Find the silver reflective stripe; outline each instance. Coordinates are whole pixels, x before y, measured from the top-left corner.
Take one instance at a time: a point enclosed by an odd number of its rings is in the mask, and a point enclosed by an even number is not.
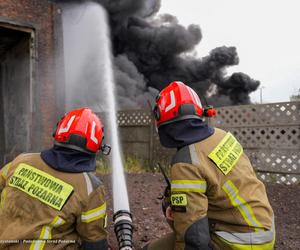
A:
[[[197,189],[206,190],[206,183],[202,183],[204,184],[171,184],[171,189]]]
[[[246,218],[250,223],[249,226],[252,226],[257,228],[257,230],[260,230],[261,225],[259,225],[253,217],[250,210],[251,208],[247,207],[245,203],[244,202],[239,199],[241,199],[238,194],[238,191],[234,190],[230,184],[229,185],[229,181],[227,181],[223,186],[223,190],[225,187],[225,190],[230,197],[232,199],[233,199],[236,204],[238,204],[239,208],[243,211],[242,215],[245,214]]]
[[[172,180],[171,183],[171,191],[174,192],[182,192],[180,191],[187,192],[195,192],[204,193],[206,192],[206,188],[207,186],[206,181],[202,180]]]
[[[45,226],[45,228],[43,236],[42,235],[41,239],[50,239],[51,237],[51,229],[53,229],[49,226]]]
[[[98,140],[95,135],[95,132],[96,124],[94,120],[92,124],[91,137],[90,135],[91,141],[92,139],[95,143],[96,144],[98,145]]]
[[[171,89],[170,94],[171,103],[166,107],[165,112],[167,112],[174,108],[176,106],[176,102],[175,95],[173,89],[172,91]]]
[[[85,171],[83,174],[86,181],[87,189],[87,191],[88,195],[93,192],[93,189],[91,181],[87,173]]]
[[[106,208],[104,208],[100,210],[90,214],[86,215],[81,215],[81,220],[84,221],[88,221],[88,220],[100,217],[105,214],[106,210]]]
[[[43,240],[36,240],[34,244],[33,242],[31,246],[30,245],[30,250],[41,250],[43,249],[45,244]]]
[[[64,224],[65,222],[62,218],[58,217],[56,223],[55,221],[52,225],[53,227],[57,227]]]
[[[246,233],[231,233],[223,231],[215,231],[215,234],[231,243],[241,244],[245,245],[258,244],[262,244],[270,242],[274,239],[275,226],[274,225],[274,218],[271,230],[267,231],[263,231]]]
[[[189,144],[189,149],[192,162],[193,165],[197,165],[198,167],[200,165],[200,161],[196,150],[195,144],[191,144],[190,146]]]
[[[81,221],[87,223],[88,223],[101,218],[105,216],[106,214],[106,203],[105,203],[99,207],[96,208],[82,213],[81,216]]]
[[[49,225],[47,225],[43,226],[42,229],[39,239],[40,240],[37,240],[33,241],[30,247],[30,250],[42,250],[44,247],[47,239],[52,239],[52,229],[64,224],[65,222],[63,219],[58,216],[57,215]]]
[[[70,128],[73,122],[76,117],[76,115],[73,115],[68,122],[66,127],[62,128],[62,127],[59,129],[58,134],[64,133],[69,131]]]
[[[49,226],[52,227],[56,228],[57,227],[61,226],[61,225],[65,224],[65,220],[64,220],[58,216],[56,216],[52,222],[51,222]]]

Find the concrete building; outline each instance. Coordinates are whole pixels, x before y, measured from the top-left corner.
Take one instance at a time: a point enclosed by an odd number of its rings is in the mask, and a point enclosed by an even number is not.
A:
[[[0,163],[6,162],[21,152],[28,151],[36,151],[51,145],[52,138],[51,137],[57,121],[64,109],[64,78],[61,70],[63,66],[61,55],[62,49],[62,30],[60,9],[54,4],[46,0],[1,0],[0,3]]]

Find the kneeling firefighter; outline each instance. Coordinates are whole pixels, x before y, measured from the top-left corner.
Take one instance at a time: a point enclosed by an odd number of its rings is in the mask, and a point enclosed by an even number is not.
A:
[[[0,219],[0,249],[29,249],[33,250],[48,249],[108,249],[106,225],[107,217],[103,184],[93,173],[96,168],[96,153],[99,149],[105,154],[109,153],[110,147],[103,143],[103,127],[99,118],[88,108],[82,108],[71,111],[61,119],[54,134],[54,146],[50,149],[37,153],[21,154],[0,170],[0,190],[1,196]]]
[[[143,249],[185,249],[190,250],[195,249],[206,249],[265,250],[273,249],[275,238],[273,212],[268,200],[264,184],[257,179],[250,162],[238,140],[230,133],[217,128],[212,128],[203,122],[203,117],[215,115],[215,110],[211,108],[203,108],[199,98],[195,91],[181,82],[173,82],[162,90],[156,100],[156,106],[154,110],[160,141],[163,146],[170,148],[177,148],[177,152],[173,158],[171,165],[171,182],[170,205],[166,210],[167,221],[172,223],[173,233],[161,239],[149,243]]]

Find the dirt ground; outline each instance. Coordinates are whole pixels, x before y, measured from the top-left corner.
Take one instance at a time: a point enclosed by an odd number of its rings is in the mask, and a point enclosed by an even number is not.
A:
[[[126,175],[131,211],[133,215],[134,231],[134,245],[135,249],[139,249],[149,241],[158,238],[166,233],[170,231],[169,227],[166,223],[161,210],[161,203],[158,197],[162,194],[165,187],[164,179],[161,174],[143,173],[145,174],[130,174]],[[274,210],[276,227],[276,249],[281,250],[292,250],[300,249],[300,186],[289,186],[277,184],[266,184],[267,191],[270,202]],[[101,177],[107,189],[107,196],[109,204],[109,217],[112,218],[112,199],[111,178],[109,174]],[[112,221],[109,221],[110,240],[114,246],[116,242],[113,231]]]

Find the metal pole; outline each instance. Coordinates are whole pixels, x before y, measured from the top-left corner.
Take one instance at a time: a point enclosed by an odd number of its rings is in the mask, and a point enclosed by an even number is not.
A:
[[[262,99],[263,101],[262,94],[262,89],[266,87],[263,86],[259,88],[260,92],[260,102],[262,105]]]

